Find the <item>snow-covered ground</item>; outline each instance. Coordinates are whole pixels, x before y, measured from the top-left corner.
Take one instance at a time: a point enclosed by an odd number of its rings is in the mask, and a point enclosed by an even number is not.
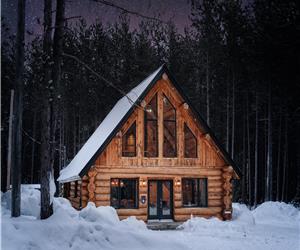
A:
[[[9,209],[10,193],[2,194],[1,224],[2,228],[2,250],[35,250],[40,249],[44,250],[75,249],[81,250],[88,249],[124,249],[187,250],[191,249],[212,250],[224,250],[229,249],[252,250],[300,250],[300,211],[288,204],[276,202],[266,202],[251,212],[245,205],[234,204],[233,220],[225,222],[215,219],[192,218],[181,226],[181,230],[171,231],[152,231],[147,229],[144,222],[137,220],[133,217],[120,221],[114,209],[110,207],[95,207],[93,203],[89,203],[87,207],[78,212],[72,208],[67,200],[62,198],[54,198],[54,214],[48,219],[42,221],[36,218],[39,213],[39,191],[31,188],[22,188],[22,217],[11,219]]]

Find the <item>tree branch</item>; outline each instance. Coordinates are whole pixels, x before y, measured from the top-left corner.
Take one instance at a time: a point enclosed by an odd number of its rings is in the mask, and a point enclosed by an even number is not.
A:
[[[161,23],[167,24],[167,23],[157,18],[141,14],[135,11],[129,10],[125,8],[115,4],[115,3],[110,2],[106,0],[91,0],[98,3],[99,3],[103,5],[109,6],[124,12],[129,14],[133,15],[150,20],[155,21]]]

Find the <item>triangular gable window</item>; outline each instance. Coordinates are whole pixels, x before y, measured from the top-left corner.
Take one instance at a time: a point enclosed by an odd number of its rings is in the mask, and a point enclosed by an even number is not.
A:
[[[164,135],[163,146],[163,156],[166,157],[176,157],[177,153],[177,149],[176,130],[176,111],[174,107],[169,100],[164,94],[163,96],[163,131]]]
[[[187,158],[197,158],[197,139],[190,129],[185,122],[184,127],[184,157]]]
[[[135,121],[123,136],[122,139],[122,156],[127,157],[135,157],[136,155],[136,123]]]
[[[145,116],[145,138],[144,142],[145,152],[144,151],[145,157],[157,157],[158,155],[158,122],[157,97],[157,93],[151,100],[147,106],[147,107],[144,114]]]

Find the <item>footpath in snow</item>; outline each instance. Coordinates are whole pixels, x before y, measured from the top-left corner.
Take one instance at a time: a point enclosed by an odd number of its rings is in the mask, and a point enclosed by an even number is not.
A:
[[[250,211],[245,205],[233,204],[233,220],[224,222],[215,218],[207,219],[194,217],[180,226],[182,230],[172,231],[154,231],[148,230],[144,222],[133,217],[120,221],[115,210],[111,207],[95,207],[94,203],[89,203],[87,207],[79,211],[72,208],[68,200],[61,198],[54,198],[54,214],[47,220],[39,221],[39,191],[32,188],[22,188],[21,217],[17,218],[10,218],[10,193],[1,194],[1,244],[3,250],[60,250],[72,249],[76,250],[95,249],[123,249],[140,250],[144,249],[167,250],[238,250],[300,250],[300,211],[289,204],[277,202],[268,202],[264,203],[254,210]]]

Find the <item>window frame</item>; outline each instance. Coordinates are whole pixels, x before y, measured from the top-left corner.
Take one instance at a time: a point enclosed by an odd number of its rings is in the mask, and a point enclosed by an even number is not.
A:
[[[183,154],[184,152],[184,158],[189,159],[194,159],[198,158],[198,141],[197,137],[194,133],[190,128],[186,122],[184,122],[183,135],[184,139],[183,137],[184,150]],[[188,129],[194,138],[196,142],[196,156],[194,157],[190,157],[186,156],[186,135],[185,131],[186,127]]]
[[[177,111],[176,109],[170,100],[166,95],[167,94],[162,93],[162,101],[163,103],[162,108],[163,106],[162,113],[162,122],[163,130],[162,128],[163,133],[163,137],[162,148],[163,151],[162,154],[164,158],[177,158],[178,156],[178,147],[177,142],[178,144],[177,131]],[[175,136],[174,134],[175,142],[175,152],[174,156],[165,156],[165,150],[164,152],[165,142],[165,122],[168,123],[174,123],[175,129]],[[175,116],[174,120],[166,119],[164,117],[164,99],[165,97],[174,110],[175,114]]]
[[[182,207],[187,208],[196,208],[194,207],[203,208],[207,208],[208,206],[208,178],[206,177],[199,178],[185,177],[187,178],[182,178],[181,182],[182,184],[182,189],[181,187],[182,195]],[[198,204],[190,206],[185,204],[184,205],[184,200],[183,196],[184,194],[183,190],[184,186],[183,184],[184,180],[196,180],[197,188],[198,192],[197,203]],[[206,184],[205,189],[206,194],[205,199],[205,204],[203,205],[200,204],[201,193],[200,186],[200,180],[205,180]]]
[[[145,109],[144,114],[144,157],[151,158],[155,158],[159,156],[159,117],[158,97],[158,93],[155,93],[148,103],[147,105],[152,102],[153,98],[157,99],[156,100],[156,111],[157,115],[156,119],[151,118],[147,118],[147,109]],[[148,150],[146,150],[148,145],[147,142],[148,144],[147,135],[148,137],[147,121],[156,122],[156,126],[155,124],[156,130],[156,139],[157,137],[156,144],[156,153],[153,157],[152,155],[150,156],[146,154],[148,154]]]
[[[118,206],[119,207],[113,207],[116,209],[139,209],[139,178],[111,178],[110,181],[110,206],[112,206],[112,184],[111,186],[112,180],[118,180],[117,192]],[[135,184],[136,191],[135,194],[135,206],[131,208],[126,208],[120,207],[121,199],[121,190],[120,185],[121,181],[125,181],[123,180],[128,180],[137,182]]]
[[[137,130],[136,121],[134,121],[128,128],[124,134],[122,136],[122,157],[137,157]],[[135,135],[134,136],[134,143],[135,141],[134,150],[134,155],[125,155],[126,153],[130,153],[129,151],[125,151],[125,146],[128,146],[126,145],[128,144],[124,145],[124,138],[129,130],[133,127],[131,126],[134,126]],[[125,143],[127,143],[126,139],[125,137]]]

